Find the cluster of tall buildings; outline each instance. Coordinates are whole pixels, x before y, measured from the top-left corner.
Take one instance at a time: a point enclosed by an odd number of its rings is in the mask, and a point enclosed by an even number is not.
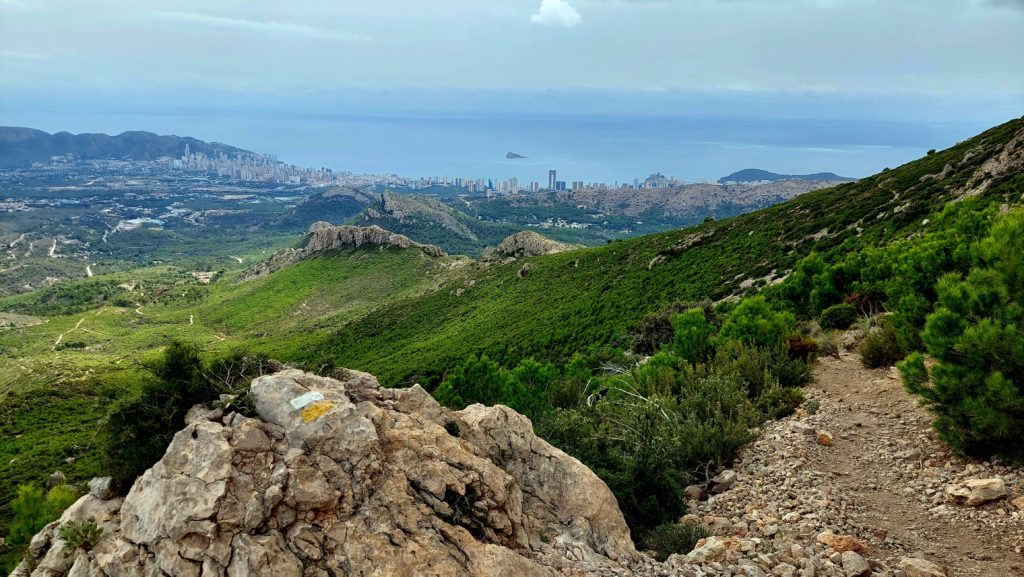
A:
[[[188,171],[213,173],[236,180],[254,182],[304,184],[331,184],[337,180],[333,171],[327,168],[313,169],[301,168],[278,161],[273,155],[250,153],[245,153],[229,156],[223,152],[213,156],[208,156],[202,152],[192,152],[186,142],[183,157],[173,160],[173,167]]]

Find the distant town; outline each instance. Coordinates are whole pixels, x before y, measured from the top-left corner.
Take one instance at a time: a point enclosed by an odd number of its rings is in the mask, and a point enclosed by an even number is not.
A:
[[[358,174],[348,171],[336,171],[329,168],[304,168],[278,161],[275,155],[244,152],[233,155],[222,153],[211,155],[192,151],[186,143],[183,155],[177,158],[165,157],[154,160],[83,160],[71,154],[51,157],[48,162],[33,162],[30,169],[38,174],[48,172],[58,177],[89,167],[109,173],[156,175],[177,172],[212,175],[224,179],[249,183],[282,184],[317,186],[339,185],[357,187],[375,186],[398,187],[414,190],[442,187],[462,189],[469,193],[490,195],[517,194],[525,192],[627,189],[661,189],[692,184],[686,181],[656,173],[642,179],[636,178],[631,182],[617,182],[613,183],[559,180],[557,169],[549,169],[547,182],[521,182],[516,178],[503,179],[438,176],[412,178],[389,174]]]

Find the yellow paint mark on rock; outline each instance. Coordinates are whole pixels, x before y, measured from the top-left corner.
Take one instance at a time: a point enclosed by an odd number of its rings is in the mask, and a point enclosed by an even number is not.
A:
[[[309,423],[320,418],[334,408],[334,404],[328,401],[317,401],[306,406],[301,413],[301,418],[305,423]]]

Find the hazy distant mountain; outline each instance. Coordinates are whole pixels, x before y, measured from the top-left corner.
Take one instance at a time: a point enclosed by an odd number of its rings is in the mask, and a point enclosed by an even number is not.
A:
[[[785,180],[802,180],[817,181],[840,182],[848,182],[855,181],[856,179],[840,176],[830,172],[802,175],[791,175],[779,174],[759,169],[750,168],[735,172],[727,176],[718,179],[718,183],[723,184],[727,182],[755,182],[766,181],[775,182]]]
[[[181,157],[188,143],[191,152],[201,152],[208,155],[223,153],[234,156],[251,152],[219,143],[208,143],[191,137],[163,136],[143,131],[130,131],[115,136],[85,133],[76,135],[66,132],[51,134],[36,129],[17,127],[0,127],[0,168],[16,167],[39,161],[48,161],[50,157],[74,154],[83,159],[113,159],[152,160],[162,157]]]
[[[513,152],[509,152],[505,155],[507,159],[525,159],[528,157]]]

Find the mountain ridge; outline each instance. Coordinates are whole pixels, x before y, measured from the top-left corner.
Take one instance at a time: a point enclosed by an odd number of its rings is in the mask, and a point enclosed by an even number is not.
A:
[[[840,176],[831,172],[825,172],[810,174],[799,175],[787,174],[780,174],[756,168],[748,168],[733,173],[729,175],[719,178],[717,182],[723,184],[730,182],[742,183],[767,181],[772,182],[787,180],[822,181],[831,182],[851,182],[858,179]]]
[[[86,160],[112,159],[153,160],[163,157],[182,157],[187,144],[191,152],[215,155],[222,153],[232,156],[243,154],[256,154],[251,151],[216,142],[207,142],[191,137],[182,137],[174,135],[161,135],[144,131],[128,131],[115,135],[100,133],[86,133],[74,134],[64,131],[51,134],[41,130],[23,127],[0,126],[0,168],[12,168],[38,162],[48,161],[51,157],[71,154]]]

